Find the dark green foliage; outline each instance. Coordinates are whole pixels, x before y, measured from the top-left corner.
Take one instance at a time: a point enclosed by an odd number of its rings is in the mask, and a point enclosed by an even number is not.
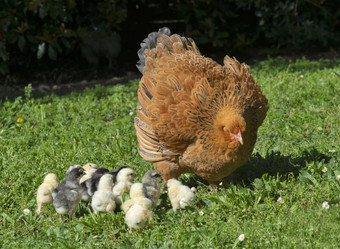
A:
[[[255,12],[255,14],[258,18],[258,30],[271,44],[284,47],[291,46],[295,48],[300,47],[314,45],[326,46],[330,44],[335,44],[340,41],[339,32],[339,22],[340,12],[337,1],[311,0],[312,1],[303,0],[291,1],[293,0],[276,1],[270,4],[273,1],[265,0],[253,0]]]
[[[339,24],[340,11],[335,1],[313,0],[309,1],[305,0],[282,0],[278,1],[264,0],[253,0],[249,1],[241,0],[217,1],[205,0],[187,1],[180,1],[178,5],[178,10],[180,14],[184,19],[187,30],[198,43],[211,44],[215,47],[242,48],[249,46],[269,46],[301,48],[308,46],[327,46],[331,44],[335,44],[340,41]]]
[[[105,0],[88,2],[83,0],[53,0],[49,1],[33,0],[29,1],[11,0],[5,0],[0,2],[0,74],[6,74],[9,70],[9,66],[13,66],[17,71],[19,67],[27,67],[34,63],[39,59],[55,60],[59,57],[65,56],[82,46],[81,39],[83,34],[95,30],[101,30],[106,31],[120,29],[119,24],[125,20],[126,14],[125,0]]]
[[[30,68],[40,62],[54,61],[69,55],[83,55],[89,63],[96,64],[100,61],[98,57],[104,57],[112,66],[112,58],[116,57],[120,50],[120,36],[116,37],[116,31],[122,36],[124,48],[135,50],[142,39],[150,32],[156,30],[162,26],[168,26],[176,32],[192,37],[200,46],[205,45],[214,49],[218,48],[243,50],[258,47],[293,48],[316,48],[337,45],[340,41],[340,11],[336,1],[314,0],[227,0],[186,0],[182,1],[172,0],[153,1],[139,0],[97,0],[93,1],[77,0],[52,0],[48,1],[38,0],[2,0],[0,4],[0,75],[19,71],[23,69]]]

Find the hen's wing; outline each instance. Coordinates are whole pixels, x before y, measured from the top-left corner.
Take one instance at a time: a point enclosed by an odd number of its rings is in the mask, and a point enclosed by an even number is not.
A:
[[[147,160],[154,161],[158,161],[171,158],[182,153],[190,143],[192,143],[198,134],[199,126],[199,108],[206,100],[207,96],[212,95],[214,83],[220,79],[215,76],[224,71],[222,67],[212,60],[201,55],[194,42],[186,39],[177,35],[168,36],[162,35],[158,39],[156,48],[145,50],[144,54],[145,58],[145,67],[143,71],[143,76],[139,84],[138,97],[139,102],[138,115],[135,119],[135,126],[140,148],[140,154]]]

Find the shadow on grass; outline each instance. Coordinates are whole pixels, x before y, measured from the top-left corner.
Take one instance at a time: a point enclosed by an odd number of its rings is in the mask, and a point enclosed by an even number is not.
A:
[[[257,178],[261,178],[263,174],[267,173],[270,176],[275,176],[280,175],[285,177],[292,173],[297,177],[300,169],[302,169],[312,162],[319,162],[323,160],[327,163],[332,158],[314,149],[308,151],[306,150],[301,153],[301,156],[285,156],[278,152],[274,152],[272,151],[264,157],[257,153],[242,167],[237,170],[231,175],[226,178],[226,180],[235,184],[242,184],[249,185]]]
[[[327,164],[330,160],[332,158],[320,152],[314,148],[309,151],[306,150],[301,153],[301,156],[287,156],[283,155],[279,152],[270,151],[263,157],[258,153],[252,156],[248,162],[223,180],[225,183],[237,185],[237,184],[246,186],[250,187],[256,178],[261,178],[263,174],[267,174],[275,177],[279,175],[283,177],[283,179],[289,175],[289,174],[293,173],[294,177],[298,176],[300,170],[307,166],[310,162],[319,162],[324,160]],[[192,176],[183,183],[191,187],[196,186],[201,183],[208,185],[208,182],[201,178],[195,175]]]

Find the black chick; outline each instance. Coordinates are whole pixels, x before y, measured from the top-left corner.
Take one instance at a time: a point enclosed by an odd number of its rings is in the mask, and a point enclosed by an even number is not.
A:
[[[120,167],[111,172],[107,169],[105,168],[101,168],[97,169],[89,179],[81,183],[81,186],[83,191],[82,196],[82,200],[88,202],[97,190],[100,179],[103,175],[108,173],[112,175],[113,177],[113,183],[117,182],[116,181],[117,175],[121,169],[126,168],[127,168],[127,166],[124,166]]]

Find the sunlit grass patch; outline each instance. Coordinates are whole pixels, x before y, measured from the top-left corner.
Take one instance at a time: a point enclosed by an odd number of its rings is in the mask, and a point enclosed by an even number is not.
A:
[[[251,71],[268,99],[270,108],[267,117],[259,130],[257,143],[252,157],[249,162],[216,188],[207,185],[199,178],[190,174],[183,175],[179,180],[190,186],[196,197],[192,206],[173,212],[166,193],[162,191],[160,200],[155,210],[152,228],[130,233],[122,212],[95,215],[87,204],[82,202],[73,220],[61,222],[52,205],[45,205],[40,216],[28,211],[36,208],[35,193],[47,173],[56,173],[60,182],[64,177],[66,169],[71,165],[91,162],[111,170],[122,165],[132,167],[138,175],[137,182],[152,165],[139,156],[133,121],[136,114],[138,80],[126,84],[107,87],[100,86],[60,97],[52,95],[36,98],[28,94],[13,101],[4,101],[0,106],[0,170],[1,174],[0,189],[0,248],[76,248],[233,248],[336,248],[340,239],[339,234],[340,169],[339,152],[340,138],[339,115],[340,77],[334,72],[340,72],[340,60],[318,61],[299,60],[295,62],[289,62],[279,58],[262,62],[250,67]]]

